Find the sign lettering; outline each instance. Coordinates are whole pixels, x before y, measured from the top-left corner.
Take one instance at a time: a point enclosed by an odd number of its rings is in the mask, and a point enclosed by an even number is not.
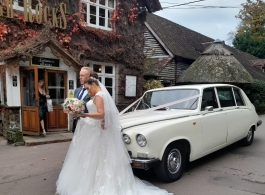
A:
[[[23,0],[24,4],[24,21],[33,23],[34,22],[41,24],[42,22],[46,22],[50,20],[51,20],[53,27],[58,28],[65,29],[67,28],[66,11],[66,4],[64,3],[60,3],[58,8],[52,8],[52,13],[50,13],[50,7],[46,6],[43,9],[38,3],[35,7],[35,17],[34,17],[32,9],[31,10],[32,4],[32,0]],[[13,18],[14,18],[13,4],[13,0],[0,0],[0,17]]]
[[[32,61],[32,63],[30,64],[35,65],[43,66],[54,67],[59,67],[59,59],[55,59],[40,57],[33,56]]]

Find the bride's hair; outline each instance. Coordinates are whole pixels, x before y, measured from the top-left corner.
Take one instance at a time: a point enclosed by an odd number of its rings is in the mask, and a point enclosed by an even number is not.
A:
[[[89,79],[84,82],[84,84],[92,85],[90,84],[95,83],[98,87],[99,85],[98,79],[94,78],[95,77],[90,77]]]

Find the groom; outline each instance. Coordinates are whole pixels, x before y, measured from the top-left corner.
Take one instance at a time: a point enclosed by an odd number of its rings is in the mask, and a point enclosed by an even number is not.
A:
[[[79,74],[80,83],[82,86],[76,89],[75,89],[74,93],[74,97],[84,101],[86,103],[90,100],[90,96],[87,91],[83,86],[85,81],[89,79],[90,75],[90,74],[92,71],[92,69],[88,67],[82,67]],[[73,123],[72,131],[74,134],[77,123],[77,119],[74,118]],[[85,105],[85,109],[84,113],[89,113]]]

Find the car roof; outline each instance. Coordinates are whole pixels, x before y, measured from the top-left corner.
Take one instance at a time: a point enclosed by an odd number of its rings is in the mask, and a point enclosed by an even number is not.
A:
[[[174,86],[166,87],[158,88],[150,90],[148,90],[148,92],[153,91],[165,90],[178,89],[199,89],[199,90],[210,87],[219,87],[223,86],[236,87],[236,86],[228,84],[191,84],[189,85],[184,85]]]

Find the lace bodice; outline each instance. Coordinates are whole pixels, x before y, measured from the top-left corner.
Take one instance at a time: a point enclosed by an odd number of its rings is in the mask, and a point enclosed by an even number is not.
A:
[[[86,106],[89,112],[96,112],[97,110],[97,108],[95,104],[94,103],[94,98],[95,96],[99,96],[102,97],[102,91],[98,91],[100,92],[96,93],[94,97],[90,97],[92,98],[86,103]]]

